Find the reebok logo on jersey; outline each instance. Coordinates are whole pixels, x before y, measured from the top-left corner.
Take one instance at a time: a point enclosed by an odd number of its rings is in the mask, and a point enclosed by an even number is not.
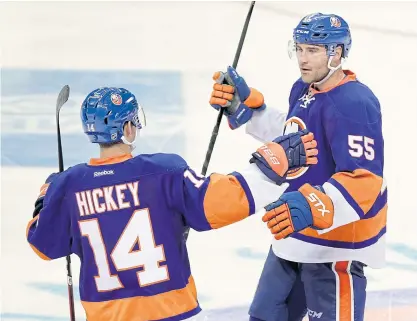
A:
[[[108,170],[110,171],[105,170],[98,172],[94,172],[94,177],[97,177],[105,175],[112,175],[114,174],[114,170]]]

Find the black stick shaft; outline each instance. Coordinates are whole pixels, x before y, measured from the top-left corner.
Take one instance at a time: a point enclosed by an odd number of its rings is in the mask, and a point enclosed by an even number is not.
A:
[[[63,156],[61,136],[60,127],[59,117],[61,108],[65,103],[68,99],[69,95],[69,86],[64,86],[61,91],[58,97],[56,109],[56,118],[57,132],[58,154],[58,158],[59,172],[63,172],[64,170]],[[67,282],[70,316],[70,321],[75,321],[75,311],[74,302],[73,287],[71,265],[71,259],[69,255],[66,258]]]
[[[71,321],[75,321],[75,310],[74,303],[73,284],[72,280],[71,261],[70,256],[68,256],[66,257],[67,267],[67,281],[68,295],[69,301],[70,319]]]
[[[224,108],[220,108],[216,122],[215,126],[214,126],[209,144],[206,155],[202,170],[202,175],[204,176],[206,175],[209,164],[214,147],[218,134],[220,125],[223,117],[222,117],[224,112]],[[232,66],[236,68],[238,63],[243,46],[247,31],[253,10],[254,9],[255,1],[252,1],[249,9],[241,35],[237,50],[234,59]]]

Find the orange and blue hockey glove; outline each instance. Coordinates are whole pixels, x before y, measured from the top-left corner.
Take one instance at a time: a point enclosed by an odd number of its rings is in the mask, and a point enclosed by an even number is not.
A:
[[[279,240],[287,237],[306,228],[311,227],[315,229],[325,229],[331,227],[333,223],[334,213],[334,208],[331,198],[325,194],[323,189],[319,186],[314,187],[309,184],[304,184],[299,190],[282,194],[278,201],[268,204],[265,208],[266,212],[261,219],[266,222],[268,227],[275,239]]]
[[[229,66],[226,73],[222,72],[216,72],[213,77],[216,82],[213,86],[213,91],[211,95],[210,101],[211,106],[216,109],[225,108],[225,116],[226,114],[231,129],[235,129],[249,121],[253,114],[254,110],[259,111],[266,108],[263,95],[256,89],[248,87],[244,78],[239,75],[233,67]]]
[[[250,163],[255,163],[262,172],[271,180],[280,185],[285,181],[288,171],[300,167],[313,165],[318,163],[317,155],[318,155],[317,143],[313,134],[307,130],[303,130],[301,131],[281,136],[257,149],[250,160]]]
[[[56,177],[57,173],[51,173],[53,174],[49,175],[44,184],[41,186],[39,194],[37,199],[35,202],[35,208],[33,212],[33,218],[39,214],[43,207],[43,202],[48,188],[50,184]]]

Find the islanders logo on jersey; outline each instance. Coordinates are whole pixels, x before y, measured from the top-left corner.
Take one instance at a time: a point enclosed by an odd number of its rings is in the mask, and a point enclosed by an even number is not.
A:
[[[315,98],[309,90],[308,92],[304,94],[301,98],[298,99],[298,101],[302,101],[304,103],[300,104],[300,107],[304,108],[308,108],[308,105],[314,101],[315,101]]]
[[[285,123],[284,131],[284,135],[285,135],[306,129],[306,126],[303,120],[297,117],[290,117]],[[300,167],[302,168],[293,169],[288,171],[287,178],[288,180],[295,179],[301,176],[305,173],[306,173],[309,167]]]

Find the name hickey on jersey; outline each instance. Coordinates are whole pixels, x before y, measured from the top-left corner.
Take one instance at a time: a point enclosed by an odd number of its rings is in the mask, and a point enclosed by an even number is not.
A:
[[[127,183],[107,186],[79,192],[75,193],[80,216],[99,214],[110,211],[114,211],[131,207],[132,203],[135,207],[140,205],[138,194],[138,181]],[[125,193],[127,193],[130,192],[132,196],[132,202],[125,200],[126,196]]]

